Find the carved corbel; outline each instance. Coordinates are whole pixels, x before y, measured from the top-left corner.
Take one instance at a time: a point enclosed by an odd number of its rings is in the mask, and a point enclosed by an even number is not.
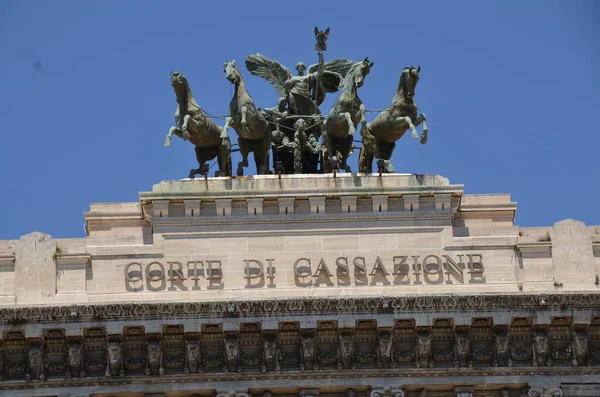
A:
[[[163,355],[162,346],[160,338],[160,333],[155,335],[148,335],[147,346],[147,354],[145,374],[148,376],[151,375],[164,375],[163,360]]]
[[[549,350],[548,345],[548,336],[546,327],[538,327],[533,330],[532,349],[532,362],[533,366],[551,366],[551,359],[548,353]]]
[[[68,342],[68,363],[67,378],[74,377],[85,377],[84,365],[83,344],[83,339],[80,337],[69,337]]]
[[[201,373],[202,371],[200,364],[201,362],[201,356],[199,334],[195,333],[190,333],[186,335],[185,344],[185,355],[184,372],[185,374],[194,373]]]
[[[393,356],[393,333],[391,329],[380,329],[378,333],[377,344],[377,368],[395,368],[395,362]]]
[[[112,376],[124,376],[123,354],[122,350],[121,337],[120,335],[110,336],[107,342],[107,365],[105,373],[105,376],[109,377]]]
[[[455,360],[454,362],[455,368],[463,367],[467,367],[472,368],[473,365],[470,352],[470,333],[468,327],[457,327],[454,338],[454,354]]]
[[[493,366],[496,367],[500,366],[501,367],[507,366],[512,368],[512,361],[509,354],[509,340],[508,327],[504,325],[494,327],[494,335],[493,358]]]
[[[311,370],[316,370],[318,367],[316,363],[315,356],[315,343],[316,339],[314,330],[304,330],[301,335],[300,360],[300,370],[303,371],[306,369]]]
[[[339,335],[339,356],[338,369],[355,369],[356,365],[353,363],[354,353],[354,336],[351,330],[342,330]]]
[[[3,344],[1,340],[0,341],[0,381],[2,381],[4,380],[3,373],[4,375],[4,370],[3,365],[4,357]]]
[[[42,338],[34,338],[29,341],[28,346],[28,370],[26,374],[26,380],[38,380],[43,381],[45,380],[44,365],[44,344]]]
[[[572,364],[575,366],[590,366],[588,355],[588,331],[587,326],[583,325],[577,325],[573,327],[572,338],[572,345],[573,355]]]
[[[455,387],[454,389],[454,393],[456,397],[473,397],[474,389],[473,387]]]
[[[229,333],[224,335],[223,343],[224,345],[224,372],[237,372],[241,371],[239,364],[240,360],[239,347],[239,335],[236,333]]]
[[[434,367],[434,363],[431,357],[431,333],[429,329],[424,328],[417,330],[416,338],[415,351],[416,356],[415,367],[417,368],[426,367],[432,368]]]
[[[271,371],[280,371],[280,350],[277,345],[278,336],[276,331],[265,331],[263,334],[263,358],[261,368],[262,372]]]

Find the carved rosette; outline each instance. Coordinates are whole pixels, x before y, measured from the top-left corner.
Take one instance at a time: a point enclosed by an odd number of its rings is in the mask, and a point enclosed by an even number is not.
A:
[[[529,388],[527,393],[527,397],[564,397],[564,392],[560,387],[552,385],[537,385]]]
[[[405,395],[404,391],[399,387],[392,388],[392,387],[387,386],[385,387],[377,387],[372,389],[370,393],[370,397],[404,397]]]

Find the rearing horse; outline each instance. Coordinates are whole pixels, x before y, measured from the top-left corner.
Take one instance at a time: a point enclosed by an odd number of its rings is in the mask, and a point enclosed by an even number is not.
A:
[[[217,157],[219,166],[219,171],[221,176],[231,176],[231,168],[230,143],[229,139],[221,139],[221,128],[209,118],[201,109],[198,105],[193,96],[187,79],[183,73],[179,72],[170,72],[171,84],[175,92],[178,105],[175,114],[175,121],[176,125],[170,128],[166,138],[165,145],[167,147],[171,145],[172,134],[174,134],[185,140],[188,140],[195,145],[196,157],[200,167],[190,171],[189,178],[193,178],[197,174],[202,174],[202,167],[204,163]]]
[[[382,112],[371,122],[365,127],[361,128],[361,134],[363,138],[363,146],[359,159],[359,171],[365,173],[372,173],[372,164],[374,157],[385,161],[384,172],[395,172],[390,160],[397,140],[401,138],[409,128],[414,138],[419,138],[422,145],[427,142],[428,130],[425,113],[418,114],[418,109],[413,99],[421,68],[412,66],[403,69],[398,85],[397,91],[390,106]],[[423,123],[423,133],[420,137],[415,128]]]
[[[242,162],[238,163],[237,172],[238,177],[243,175],[243,167],[248,167],[248,154],[253,151],[257,173],[260,174],[267,174],[269,169],[269,152],[271,141],[271,134],[267,122],[262,114],[257,109],[252,99],[247,90],[241,74],[234,61],[224,63],[224,70],[226,77],[231,83],[235,85],[235,91],[232,99],[229,105],[229,117],[227,117],[225,125],[222,129],[221,136],[224,139],[228,137],[228,129],[230,125],[235,130],[238,135],[238,142],[242,158]]]
[[[358,96],[357,91],[363,85],[364,79],[368,74],[375,62],[369,62],[368,57],[362,61],[357,62],[351,67],[344,79],[342,86],[343,90],[337,99],[325,123],[325,134],[324,141],[327,147],[329,161],[336,159],[340,162],[340,167],[350,173],[350,168],[347,164],[347,159],[351,151],[354,133],[359,122],[366,126],[366,108]]]

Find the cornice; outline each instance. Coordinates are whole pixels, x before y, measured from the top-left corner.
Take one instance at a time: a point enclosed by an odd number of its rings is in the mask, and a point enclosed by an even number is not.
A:
[[[37,323],[60,323],[92,321],[114,321],[164,319],[244,317],[290,317],[324,315],[361,314],[398,314],[405,313],[449,311],[457,312],[492,311],[502,310],[507,311],[551,309],[585,309],[600,310],[600,292],[588,292],[544,294],[488,294],[466,295],[448,294],[369,297],[351,298],[307,298],[231,301],[148,302],[115,303],[105,304],[85,304],[58,306],[47,306],[4,308],[0,309],[0,324]]]
[[[284,371],[277,373],[243,373],[227,372],[186,375],[182,374],[157,376],[151,376],[99,377],[63,379],[50,379],[44,382],[32,381],[0,382],[0,390],[24,390],[32,388],[53,390],[57,388],[74,387],[99,387],[137,385],[167,385],[177,382],[178,384],[195,383],[203,384],[221,382],[255,381],[266,382],[289,381],[296,380],[301,381],[306,380],[310,381],[338,379],[342,380],[363,379],[399,379],[401,384],[409,380],[413,383],[418,378],[434,379],[446,378],[471,380],[494,377],[515,382],[528,382],[534,376],[538,377],[567,376],[574,380],[589,381],[596,379],[600,372],[600,367],[591,368],[577,367],[536,367],[465,369],[457,370],[450,368],[437,369],[421,368],[402,368],[392,369],[341,370],[292,372]],[[488,379],[487,383],[494,383]]]

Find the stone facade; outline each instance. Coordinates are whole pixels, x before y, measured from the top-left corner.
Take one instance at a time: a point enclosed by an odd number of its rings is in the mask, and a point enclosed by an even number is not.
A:
[[[87,237],[79,239],[56,239],[36,231],[17,240],[0,241],[0,377],[0,396],[234,396],[445,397],[600,396],[600,228],[568,219],[547,227],[523,228],[513,225],[517,206],[508,195],[465,195],[462,188],[437,175],[335,175],[295,175],[165,181],[140,196],[139,203],[92,204],[85,216]]]

